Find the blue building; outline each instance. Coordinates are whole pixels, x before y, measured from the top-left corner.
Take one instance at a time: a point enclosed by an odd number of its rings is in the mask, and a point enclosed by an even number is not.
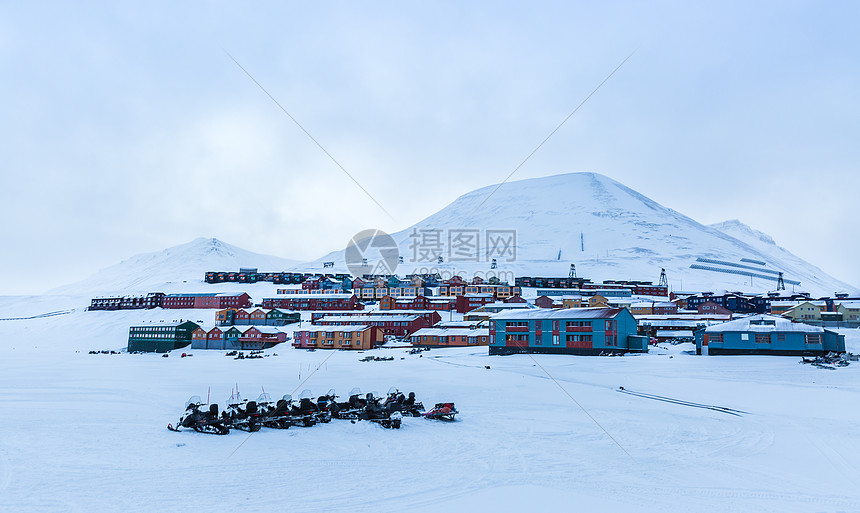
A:
[[[697,347],[697,354],[726,355],[764,354],[769,355],[819,355],[831,352],[845,352],[844,336],[820,327],[794,322],[782,317],[763,314],[735,320],[698,330],[694,333]]]
[[[524,353],[593,355],[609,352],[648,352],[648,338],[637,334],[637,324],[631,313],[626,308],[557,308],[553,309],[507,310],[494,315],[490,319],[490,334],[489,355],[501,355]]]

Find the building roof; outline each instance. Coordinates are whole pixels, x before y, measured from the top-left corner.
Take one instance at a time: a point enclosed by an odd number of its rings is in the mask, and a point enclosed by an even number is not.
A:
[[[656,337],[665,338],[678,338],[680,337],[693,338],[693,330],[658,330],[656,333]]]
[[[760,314],[727,322],[706,328],[705,333],[738,332],[793,332],[822,333],[826,330],[822,328],[801,323],[795,323],[790,320],[783,317],[765,314]],[[758,324],[766,322],[768,324]]]
[[[301,332],[333,332],[337,331],[344,332],[360,332],[371,328],[371,326],[365,325],[353,325],[349,326],[341,325],[335,325],[333,326],[309,326],[304,328],[296,329],[294,332],[295,335]]]
[[[233,325],[229,326],[215,326],[223,332],[226,332],[234,329],[243,334],[252,328],[256,329],[262,333],[271,334],[289,332],[284,327],[272,326],[250,325]],[[208,332],[214,328],[203,328]]]
[[[596,307],[594,308],[580,308],[568,309],[560,308],[546,309],[503,311],[491,316],[493,320],[527,320],[550,319],[592,319],[613,318],[625,309],[619,308],[604,308]]]
[[[651,306],[655,304],[651,302],[639,301],[638,302],[634,302],[630,304],[631,308],[650,308]]]
[[[788,307],[795,306],[805,301],[780,300],[775,300],[777,301],[771,301],[770,303],[771,307],[777,306],[782,307]]]
[[[199,324],[189,320],[184,321],[170,322],[152,322],[145,324],[141,324],[130,326],[130,328],[141,328],[164,327],[176,327],[190,323],[194,324],[199,326]]]
[[[361,313],[361,311],[349,310],[343,310],[339,311],[335,310],[325,312],[327,316],[348,315],[360,316],[365,317],[369,315],[387,316],[400,315],[422,315],[437,312],[437,310],[427,309],[389,309],[387,310],[373,310],[366,313]],[[343,314],[338,312],[350,312]]]
[[[489,336],[489,328],[477,328],[473,329],[469,328],[440,328],[434,327],[432,328],[423,328],[418,330],[410,335],[411,337],[430,336]]]
[[[331,322],[348,322],[353,321],[376,322],[380,321],[411,322],[422,317],[418,315],[387,315],[371,314],[369,315],[351,315],[329,316],[325,316],[317,319],[315,322],[322,322],[326,321]]]
[[[351,298],[355,295],[351,293],[322,293],[320,294],[279,294],[278,297],[270,298],[266,298],[266,300],[291,299],[298,299],[311,300],[309,299],[322,300],[347,299]]]
[[[486,326],[486,321],[467,321],[440,321],[436,323],[433,327],[442,328],[469,328],[473,326],[479,327]]]
[[[839,306],[850,309],[860,309],[860,301],[843,301],[839,303]]]
[[[639,320],[639,326],[664,327],[685,327],[696,328],[709,325],[709,320],[692,320],[662,319],[660,320]]]

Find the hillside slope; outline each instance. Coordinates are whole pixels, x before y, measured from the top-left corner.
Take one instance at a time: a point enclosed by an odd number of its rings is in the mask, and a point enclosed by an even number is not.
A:
[[[189,289],[188,284],[203,284],[204,272],[214,270],[236,270],[240,267],[257,267],[262,271],[272,271],[283,270],[296,265],[297,261],[251,252],[213,238],[199,238],[190,242],[160,251],[136,255],[117,264],[101,270],[85,280],[51,290],[48,294],[93,294],[138,293],[154,291],[170,291],[174,286],[183,285],[182,291],[197,292]]]
[[[401,275],[424,269],[437,269],[444,273],[456,273],[492,275],[486,230],[508,230],[516,233],[516,255],[497,255],[499,271],[522,275],[567,276],[571,262],[575,264],[579,275],[596,280],[613,279],[658,280],[661,268],[666,268],[672,289],[728,289],[762,291],[775,288],[775,281],[689,268],[699,258],[735,262],[743,258],[764,262],[772,274],[783,271],[787,280],[801,282],[796,288],[807,290],[814,294],[831,294],[837,290],[858,291],[856,287],[844,283],[776,245],[770,237],[750,229],[740,230],[738,225],[705,226],[678,212],[668,208],[605,176],[594,173],[572,173],[507,183],[490,196],[496,186],[485,187],[465,194],[441,210],[411,227],[392,235],[404,260],[395,271]],[[481,237],[476,261],[455,260],[457,251],[448,241],[456,239],[460,229],[477,230]],[[434,247],[445,262],[421,257],[427,248],[426,237],[438,233],[443,244]],[[345,270],[343,251],[335,251],[316,261],[313,268],[332,260],[340,270]]]

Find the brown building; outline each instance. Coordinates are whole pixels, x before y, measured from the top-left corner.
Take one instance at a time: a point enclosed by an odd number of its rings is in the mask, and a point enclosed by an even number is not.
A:
[[[293,346],[297,348],[364,350],[371,349],[382,342],[382,335],[376,327],[364,325],[354,325],[352,326],[313,326],[295,331]]]

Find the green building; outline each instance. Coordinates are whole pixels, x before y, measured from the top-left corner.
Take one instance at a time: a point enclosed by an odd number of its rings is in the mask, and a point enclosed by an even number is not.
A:
[[[288,310],[273,309],[266,312],[266,325],[271,326],[280,326],[299,322],[301,319],[301,313]]]
[[[199,327],[196,323],[189,321],[178,323],[156,323],[140,326],[133,326],[129,328],[128,351],[154,352],[161,353],[188,346],[192,340],[192,332]]]

